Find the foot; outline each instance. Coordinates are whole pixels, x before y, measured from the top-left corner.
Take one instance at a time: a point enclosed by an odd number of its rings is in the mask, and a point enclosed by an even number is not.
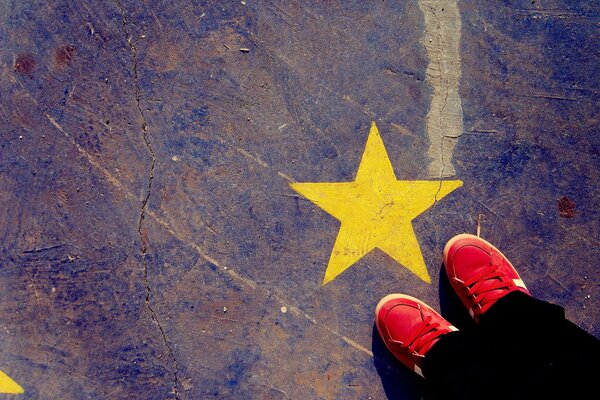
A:
[[[409,296],[400,294],[392,294],[383,298],[376,307],[375,316],[377,329],[386,346],[399,361],[422,376],[421,363],[427,353],[442,335],[458,330],[431,308],[419,300]]]
[[[451,239],[444,248],[443,258],[446,271],[451,285],[476,322],[478,322],[483,314],[501,298],[514,291],[520,291],[530,296],[530,294],[517,272],[510,262],[498,249],[488,242],[476,236],[468,234],[460,234]]]

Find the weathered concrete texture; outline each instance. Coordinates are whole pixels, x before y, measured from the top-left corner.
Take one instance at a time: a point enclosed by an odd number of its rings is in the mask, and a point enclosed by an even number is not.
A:
[[[452,163],[464,185],[413,222],[433,282],[430,286],[381,252],[375,250],[326,286],[320,285],[340,223],[290,189],[289,182],[352,181],[360,160],[370,124],[376,120],[398,179],[428,179],[429,169],[427,117],[434,90],[427,81],[428,53],[423,43],[425,21],[418,2],[245,1],[236,1],[52,2],[34,5],[17,2],[0,4],[0,314],[0,368],[24,387],[26,399],[180,398],[368,399],[428,397],[420,380],[393,361],[373,333],[373,309],[380,298],[391,292],[405,292],[443,310],[446,300],[439,296],[441,252],[444,242],[456,233],[475,230],[477,215],[483,214],[481,233],[509,255],[536,296],[564,305],[571,320],[598,336],[598,245],[599,219],[597,110],[600,5],[547,1],[459,2],[461,74],[459,93],[464,115],[464,132],[456,142]],[[559,199],[566,197],[573,213],[559,210]]]

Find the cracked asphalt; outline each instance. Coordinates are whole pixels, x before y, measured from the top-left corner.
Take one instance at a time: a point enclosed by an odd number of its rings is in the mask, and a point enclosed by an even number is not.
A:
[[[463,116],[461,135],[452,134],[451,149],[441,151],[441,164],[452,166],[464,185],[412,221],[432,283],[426,283],[379,250],[370,253],[327,285],[321,284],[340,222],[290,189],[289,183],[353,181],[372,121],[376,121],[398,180],[429,180],[428,110],[435,92],[428,77],[429,56],[424,43],[425,19],[417,1],[364,2],[360,1],[139,1],[75,2],[3,2],[0,9],[0,369],[21,385],[26,393],[3,398],[46,399],[430,399],[422,381],[393,360],[373,332],[373,311],[381,296],[399,291],[425,300],[460,327],[470,323],[458,309],[441,273],[441,253],[445,242],[455,234],[477,230],[510,258],[534,296],[563,305],[570,320],[599,337],[599,153],[598,117],[600,70],[599,5],[592,2],[539,1],[457,2],[461,22],[459,93]]]

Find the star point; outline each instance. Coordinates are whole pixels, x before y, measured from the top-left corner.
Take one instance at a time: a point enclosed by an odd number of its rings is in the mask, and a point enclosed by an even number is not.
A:
[[[459,180],[429,181],[415,181],[397,180],[382,139],[376,126],[373,121],[362,158],[354,182],[291,183],[291,188],[339,220],[341,224],[328,264],[323,281],[324,286],[377,247],[426,282],[431,282],[412,224],[413,219],[425,211],[442,198],[464,184]]]

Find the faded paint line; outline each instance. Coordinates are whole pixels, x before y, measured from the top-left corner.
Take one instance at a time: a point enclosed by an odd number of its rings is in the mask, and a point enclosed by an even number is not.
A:
[[[453,153],[457,140],[463,133],[463,114],[461,102],[458,91],[461,74],[460,44],[461,30],[461,19],[458,7],[457,0],[419,0],[418,4],[424,15],[425,27],[425,33],[422,41],[427,51],[429,61],[426,80],[432,87],[433,91],[430,108],[427,117],[427,133],[430,140],[428,155],[431,161],[428,167],[429,177],[439,178],[455,176],[455,170],[452,164]]]
[[[373,353],[369,350],[363,346],[351,339],[341,334],[337,331],[324,324],[322,324],[317,321],[312,317],[303,311],[298,308],[294,306],[288,305],[290,312],[299,317],[302,317],[308,320],[312,323],[323,327],[329,332],[340,339],[348,344],[352,347],[372,357],[373,357]],[[279,296],[275,296],[277,300],[281,301],[281,298]]]
[[[102,172],[110,183],[118,189],[122,191],[129,199],[133,199],[141,201],[140,199],[130,193],[121,183],[115,176],[110,173],[110,171],[100,165],[96,159],[80,145],[75,141],[75,139],[64,130],[61,125],[58,124],[55,119],[48,114],[45,114],[47,118],[54,127],[66,136],[69,141],[75,146],[79,153],[83,155],[88,161],[92,165]]]
[[[360,351],[373,358],[373,353],[362,345],[347,337],[325,324],[320,322],[299,308],[289,303],[284,297],[272,290],[264,288],[260,288],[257,282],[249,278],[243,277],[230,268],[222,265],[214,259],[209,256],[201,247],[195,244],[190,244],[203,259],[213,264],[223,271],[239,283],[254,291],[259,290],[263,290],[267,297],[271,297],[282,306],[286,307],[290,312],[298,317],[303,318],[315,325],[322,327],[331,334],[343,341],[355,349]],[[165,221],[158,221],[162,225],[176,238],[183,241],[183,239],[177,235],[175,231],[171,229]]]
[[[217,260],[210,256],[202,247],[195,243],[191,243],[187,241],[173,229],[167,221],[163,219],[150,209],[148,208],[146,212],[148,216],[152,218],[174,237],[192,247],[202,259],[216,266],[238,282],[254,291],[259,290],[258,283],[251,279],[242,276],[235,271],[223,265]],[[297,307],[292,305],[282,296],[267,289],[262,289],[267,295],[273,297],[281,306],[285,306],[295,315],[305,319],[315,325],[322,327],[327,331],[352,347],[372,357],[373,353],[353,340],[341,334],[332,328],[323,323],[321,323]],[[108,181],[123,193],[127,198],[141,200],[135,196],[116,178],[106,169],[102,166],[82,147],[48,114],[45,114],[47,118],[55,128],[65,135],[68,139],[76,148],[90,163],[107,177]],[[245,153],[251,156],[250,158],[258,162],[251,154],[244,151],[239,153],[246,155]],[[259,162],[262,166],[268,166],[268,164]],[[295,181],[289,177],[290,182]],[[285,174],[278,172],[278,174]]]
[[[235,150],[247,158],[254,161],[263,167],[267,168],[271,168],[271,166],[267,163],[257,156],[252,154],[246,150],[240,147],[235,147]],[[296,182],[293,178],[286,174],[280,171],[275,171],[277,175],[286,180],[290,182]],[[223,144],[227,144],[226,142],[222,141]]]
[[[256,162],[260,165],[264,167],[268,167],[268,164],[258,157],[253,155],[244,149],[239,147],[236,147],[236,151],[237,151],[246,157]]]

